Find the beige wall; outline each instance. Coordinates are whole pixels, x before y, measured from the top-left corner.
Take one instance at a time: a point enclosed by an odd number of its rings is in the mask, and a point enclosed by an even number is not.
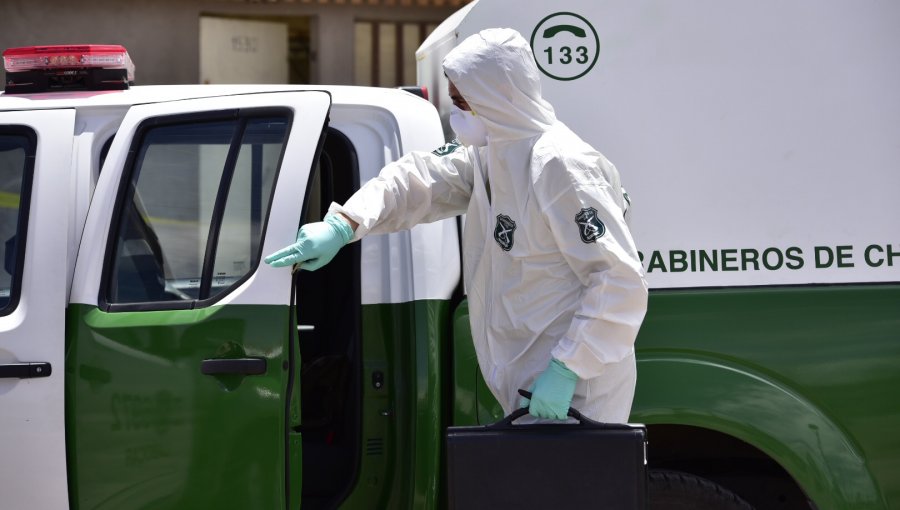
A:
[[[253,3],[228,0],[0,0],[0,49],[19,46],[54,44],[80,44],[84,43],[121,44],[127,48],[136,66],[136,83],[141,84],[184,84],[197,83],[199,79],[199,19],[201,15],[278,16],[312,16],[311,43],[314,57],[311,66],[311,82],[323,84],[353,84],[354,20],[441,21],[453,12],[454,8],[322,6],[281,3]]]

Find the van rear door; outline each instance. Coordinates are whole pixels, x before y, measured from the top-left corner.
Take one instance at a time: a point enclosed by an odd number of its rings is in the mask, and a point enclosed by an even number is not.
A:
[[[260,258],[294,241],[307,185],[331,105],[329,94],[319,91],[250,94],[134,106],[129,110],[111,146],[88,215],[75,272],[69,316],[70,344],[66,364],[70,403],[67,416],[71,482],[78,489],[72,498],[78,508],[109,509],[283,508],[298,506],[300,444],[295,432],[299,422],[294,373],[296,358],[289,307],[291,280],[289,271],[262,264]]]
[[[5,508],[67,508],[68,502],[66,474],[64,424],[64,342],[67,270],[71,165],[75,111],[71,109],[0,112],[0,244],[3,249],[3,266],[0,272],[0,480],[2,484],[1,506]]]

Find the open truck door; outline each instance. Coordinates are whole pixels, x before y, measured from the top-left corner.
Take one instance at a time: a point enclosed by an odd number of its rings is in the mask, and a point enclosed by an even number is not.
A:
[[[290,310],[291,278],[288,270],[269,267],[260,259],[294,240],[309,178],[319,151],[332,99],[325,91],[244,94],[131,106],[110,147],[89,212],[77,261],[68,315],[66,374],[70,485],[77,488],[71,499],[75,507],[100,509],[297,508],[300,487],[299,392],[295,371],[299,358]]]
[[[72,146],[75,109],[52,109],[39,112],[0,112],[0,240],[4,248],[3,269],[0,273],[0,431],[0,478],[3,482],[2,506],[10,508],[65,508],[68,503],[66,486],[65,437],[59,433],[64,428],[64,315],[67,287],[67,241],[69,222],[65,212],[69,195],[71,151],[57,149]],[[38,480],[56,489],[51,491],[35,490],[33,483]]]

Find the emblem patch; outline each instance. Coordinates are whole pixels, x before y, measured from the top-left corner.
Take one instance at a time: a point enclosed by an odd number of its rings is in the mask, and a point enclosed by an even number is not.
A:
[[[510,251],[514,244],[514,232],[516,228],[515,222],[508,216],[502,214],[497,216],[497,221],[494,232],[494,237],[499,246],[505,251]]]
[[[588,207],[581,210],[575,217],[575,221],[579,228],[582,241],[589,244],[594,242],[605,234],[605,226],[597,216],[597,210],[592,207]]]
[[[452,153],[458,149],[461,145],[457,139],[454,139],[431,152],[437,156],[445,156]]]

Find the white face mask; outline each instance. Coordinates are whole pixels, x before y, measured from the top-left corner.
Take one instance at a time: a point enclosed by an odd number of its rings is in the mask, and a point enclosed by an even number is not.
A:
[[[476,116],[473,112],[461,110],[454,105],[451,110],[449,121],[451,127],[456,134],[460,142],[468,146],[481,147],[487,145],[487,129],[481,118]]]

